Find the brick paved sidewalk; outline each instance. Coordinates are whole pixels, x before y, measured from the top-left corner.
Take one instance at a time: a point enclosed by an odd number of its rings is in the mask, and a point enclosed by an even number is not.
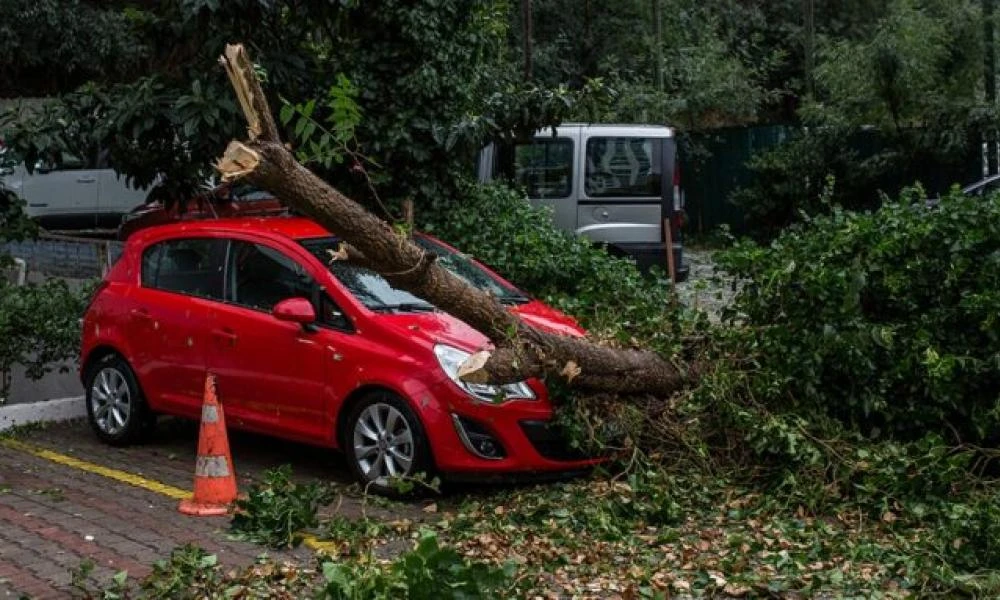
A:
[[[86,558],[95,562],[94,578],[105,583],[115,572],[126,569],[130,576],[145,577],[154,561],[168,556],[172,548],[192,541],[217,556],[225,566],[249,565],[265,548],[227,539],[228,519],[224,517],[200,518],[187,517],[177,513],[177,499],[14,448],[0,446],[0,600],[27,595],[34,598],[67,598],[72,571]],[[174,421],[160,426],[152,442],[129,448],[111,448],[96,441],[85,423],[62,424],[21,435],[18,439],[31,445],[186,490],[191,489],[197,439],[197,426]],[[243,434],[231,434],[232,451],[241,491],[265,469],[291,463],[297,479],[319,479],[338,482],[350,481],[342,459],[334,452]],[[311,560],[312,551],[302,546],[293,552],[268,552],[271,557]],[[357,511],[358,499],[347,496],[338,506],[348,516]],[[420,515],[419,508],[413,507],[412,515]]]

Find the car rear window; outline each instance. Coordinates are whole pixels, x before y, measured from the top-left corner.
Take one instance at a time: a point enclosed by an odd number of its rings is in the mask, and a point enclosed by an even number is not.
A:
[[[588,197],[661,197],[662,159],[663,140],[659,138],[625,137],[592,137],[587,141],[586,148],[585,191]]]

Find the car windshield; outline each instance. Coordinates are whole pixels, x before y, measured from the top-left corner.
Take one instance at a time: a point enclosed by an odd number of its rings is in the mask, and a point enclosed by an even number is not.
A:
[[[302,240],[301,244],[329,268],[332,274],[360,301],[367,307],[374,310],[429,310],[434,307],[424,300],[408,292],[395,288],[378,273],[343,260],[331,260],[331,255],[339,249],[340,239],[333,237]],[[413,242],[438,256],[438,263],[473,286],[492,293],[505,303],[523,303],[530,300],[513,287],[504,284],[464,256],[425,237],[415,236]]]
[[[530,300],[521,291],[502,281],[472,261],[465,255],[422,235],[416,235],[413,239],[414,243],[426,250],[432,252],[438,257],[437,261],[448,270],[474,287],[492,294],[505,303],[525,303]]]

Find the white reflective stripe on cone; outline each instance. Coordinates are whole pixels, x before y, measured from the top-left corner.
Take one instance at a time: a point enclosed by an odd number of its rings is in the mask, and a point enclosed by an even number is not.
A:
[[[202,422],[209,423],[213,423],[218,422],[218,411],[216,406],[207,404],[203,406],[202,417]]]
[[[197,458],[196,467],[196,477],[229,477],[230,471],[228,461],[225,456],[206,456]]]

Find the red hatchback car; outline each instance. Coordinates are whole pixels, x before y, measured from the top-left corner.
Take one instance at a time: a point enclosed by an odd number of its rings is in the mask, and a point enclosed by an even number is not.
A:
[[[489,344],[485,336],[419,298],[393,287],[377,273],[329,257],[339,244],[337,238],[309,219],[290,217],[183,222],[136,231],[97,292],[84,318],[81,369],[90,424],[101,439],[114,445],[137,441],[160,414],[199,419],[205,373],[214,372],[230,426],[342,450],[358,478],[386,492],[395,477],[437,472],[454,477],[573,471],[596,462],[570,451],[549,425],[552,413],[544,384],[534,379],[502,386],[461,383],[455,374],[467,355]],[[443,243],[426,235],[413,240],[438,256],[439,262],[472,284],[493,293],[524,320],[540,328],[567,335],[583,334],[573,319],[525,295],[496,274]]]

